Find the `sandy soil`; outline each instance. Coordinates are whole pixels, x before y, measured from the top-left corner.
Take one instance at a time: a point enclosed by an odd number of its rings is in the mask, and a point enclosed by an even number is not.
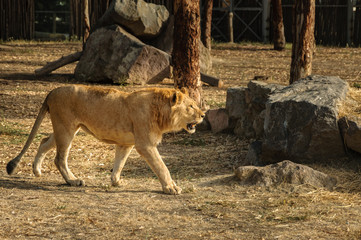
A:
[[[81,49],[80,43],[63,43],[12,42],[0,44],[0,239],[7,239],[361,239],[361,161],[358,157],[327,163],[315,163],[310,166],[338,178],[338,184],[332,192],[306,185],[297,186],[285,185],[270,188],[240,185],[233,173],[233,169],[243,164],[249,143],[229,134],[213,134],[208,131],[199,131],[191,135],[183,132],[165,135],[159,150],[170,170],[173,177],[183,189],[183,195],[173,196],[162,194],[159,182],[144,161],[133,151],[123,171],[123,184],[119,187],[111,187],[110,177],[115,147],[97,141],[92,137],[81,132],[75,138],[69,160],[70,167],[76,175],[84,179],[88,186],[76,188],[65,185],[53,162],[54,152],[50,153],[43,165],[43,176],[38,178],[33,175],[31,165],[41,139],[51,133],[51,123],[46,118],[34,142],[20,164],[15,175],[7,176],[5,169],[6,165],[22,148],[42,102],[47,93],[56,87],[75,83],[72,74],[75,64],[63,67],[50,76],[36,80],[33,74],[34,70],[53,60]],[[287,84],[289,74],[290,48],[282,52],[271,51],[271,45],[249,44],[216,44],[211,52],[214,58],[212,74],[224,79],[225,87],[221,89],[204,86],[204,98],[211,109],[225,106],[227,87],[244,85],[255,76],[267,76],[272,78],[267,81]],[[319,47],[314,62],[314,74],[337,75],[356,86],[361,82],[361,48],[329,48]],[[111,86],[131,92],[140,86]]]

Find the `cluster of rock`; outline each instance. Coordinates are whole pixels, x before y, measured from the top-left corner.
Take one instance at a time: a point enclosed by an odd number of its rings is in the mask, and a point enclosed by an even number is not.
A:
[[[165,6],[145,2],[141,0],[136,1],[132,0],[113,0],[105,13],[99,20],[96,25],[92,27],[92,32],[87,41],[82,55],[75,69],[75,76],[79,81],[96,82],[101,82],[108,81],[121,84],[128,83],[142,84],[159,82],[164,78],[170,76],[171,72],[170,66],[171,58],[170,54],[173,46],[173,27],[174,19],[169,13]],[[210,52],[207,48],[200,46],[201,70],[203,73],[207,73],[211,66]]]
[[[287,159],[298,162],[312,162],[339,158],[345,156],[345,143],[351,147],[358,139],[350,140],[354,128],[350,128],[350,124],[345,124],[347,120],[338,118],[339,105],[345,100],[349,88],[347,83],[338,77],[326,76],[310,76],[289,86],[270,84],[259,81],[251,81],[246,88],[228,88],[226,109],[229,116],[229,127],[238,136],[249,139],[257,139],[251,144],[247,157],[248,162],[255,165],[273,163]],[[343,136],[348,136],[344,140]],[[346,130],[347,134],[343,134]]]
[[[246,162],[251,165],[264,165],[277,163],[286,159],[294,162],[303,163],[336,160],[347,156],[347,151],[351,149],[361,154],[361,118],[347,116],[339,118],[340,107],[346,100],[349,87],[347,83],[338,77],[330,76],[310,76],[296,82],[289,86],[270,84],[261,81],[251,80],[246,87],[229,88],[227,93],[226,109],[211,110],[214,111],[206,117],[214,132],[225,131],[231,131],[240,137],[252,140],[246,158]],[[235,173],[245,182],[250,181],[257,176],[264,176],[258,181],[262,186],[262,181],[277,182],[273,177],[266,176],[274,170],[252,167],[240,167]],[[294,166],[294,173],[296,177],[300,166]],[[283,171],[276,171],[278,176]],[[218,123],[223,119],[223,125]]]

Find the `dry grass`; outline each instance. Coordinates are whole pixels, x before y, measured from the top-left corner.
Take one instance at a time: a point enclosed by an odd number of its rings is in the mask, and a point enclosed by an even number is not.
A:
[[[340,105],[339,110],[339,117],[350,116],[361,117],[361,108],[360,104],[361,100],[361,89],[357,87],[350,87],[349,92],[348,90],[346,101],[345,101]]]
[[[50,153],[43,165],[43,175],[40,179],[33,176],[31,166],[37,146],[42,138],[52,131],[49,119],[45,120],[33,144],[21,162],[17,172],[14,176],[7,176],[5,170],[6,163],[20,151],[37,114],[40,105],[49,90],[74,82],[71,75],[75,65],[66,66],[47,78],[35,80],[31,73],[43,64],[80,49],[80,44],[15,42],[7,44],[8,48],[0,47],[0,210],[0,239],[7,239],[209,239],[361,239],[361,176],[360,159],[340,159],[336,162],[312,164],[312,167],[338,178],[338,183],[333,192],[306,185],[297,186],[287,185],[269,188],[242,186],[233,175],[233,168],[243,164],[249,143],[227,134],[213,134],[209,132],[166,134],[159,149],[174,178],[185,192],[179,196],[162,195],[159,182],[144,161],[133,151],[124,169],[122,187],[110,187],[110,172],[115,147],[98,142],[82,132],[76,136],[70,155],[69,164],[74,173],[85,180],[87,186],[83,188],[69,187],[64,182],[53,163],[54,152]],[[217,44],[213,50],[214,62],[213,74],[222,78],[227,86],[221,90],[204,86],[204,97],[211,107],[225,106],[226,87],[244,85],[256,75],[271,76],[273,81],[287,85],[290,48],[283,52],[273,52],[270,45],[248,44]],[[361,82],[359,71],[361,49],[343,48],[319,48],[314,63],[314,74],[338,75],[352,84]],[[358,96],[352,94],[360,90],[353,89],[350,96],[355,103],[360,102]],[[139,86],[129,86],[123,89],[129,92]],[[355,111],[353,104],[349,111]]]

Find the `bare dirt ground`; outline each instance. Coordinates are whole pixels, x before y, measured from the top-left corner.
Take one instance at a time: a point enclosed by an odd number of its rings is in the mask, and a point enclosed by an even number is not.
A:
[[[76,175],[84,179],[87,186],[78,188],[65,185],[53,162],[54,152],[50,153],[43,165],[43,177],[37,178],[33,175],[31,165],[41,139],[51,133],[51,126],[48,117],[44,122],[33,144],[21,162],[16,174],[8,176],[5,170],[6,163],[17,155],[22,148],[44,98],[48,92],[56,87],[75,83],[72,75],[75,64],[65,66],[47,78],[35,79],[33,75],[34,70],[51,61],[80,49],[80,43],[65,43],[9,42],[0,45],[0,239],[7,239],[361,239],[361,161],[358,157],[327,163],[314,163],[312,167],[338,178],[338,184],[332,192],[306,185],[296,186],[286,185],[270,188],[240,185],[233,173],[233,169],[243,164],[249,143],[229,134],[213,134],[208,131],[199,131],[191,135],[182,132],[165,135],[159,150],[170,170],[173,177],[183,189],[183,195],[173,196],[162,194],[159,182],[144,161],[133,151],[123,171],[123,185],[119,187],[110,187],[110,177],[115,147],[98,142],[92,137],[81,132],[75,138],[69,160],[70,167]],[[224,79],[225,87],[221,89],[204,86],[204,97],[211,109],[225,106],[227,87],[244,85],[256,75],[272,77],[271,82],[287,84],[291,57],[290,48],[282,52],[271,51],[271,45],[249,44],[216,44],[211,52],[214,58],[212,74]],[[361,83],[361,48],[333,48],[319,47],[314,60],[314,74],[337,75],[356,86]],[[140,86],[112,86],[127,91],[134,90]]]

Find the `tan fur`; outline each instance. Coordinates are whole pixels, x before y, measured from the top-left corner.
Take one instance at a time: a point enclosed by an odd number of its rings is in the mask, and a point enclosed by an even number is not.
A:
[[[41,164],[47,152],[52,148],[57,147],[55,163],[67,183],[73,186],[79,186],[84,185],[84,181],[75,177],[68,168],[67,159],[73,137],[80,128],[91,134],[99,140],[116,145],[116,151],[114,165],[111,179],[114,186],[119,185],[121,172],[133,146],[147,162],[159,179],[165,193],[172,194],[180,194],[181,190],[174,182],[156,147],[160,143],[163,133],[184,129],[191,133],[195,131],[189,124],[195,125],[203,120],[204,114],[197,106],[195,102],[182,90],[153,88],[130,93],[123,92],[109,88],[81,86],[68,86],[58,88],[49,93],[43,105],[27,141],[21,153],[6,166],[9,174],[13,172],[23,155],[31,143],[45,114],[49,110],[54,132],[49,137],[44,139],[41,143],[34,161],[33,170],[36,176],[41,176]]]

